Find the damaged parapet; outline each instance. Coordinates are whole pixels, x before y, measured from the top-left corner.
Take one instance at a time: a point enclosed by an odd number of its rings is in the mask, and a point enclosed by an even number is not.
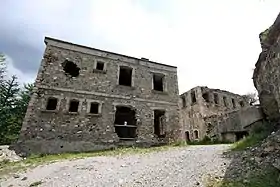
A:
[[[108,148],[120,145],[130,145],[141,144],[148,145],[163,142],[167,143],[173,141],[180,136],[178,105],[178,94],[177,71],[176,67],[153,62],[146,59],[140,59],[110,52],[79,45],[51,38],[45,37],[46,49],[36,80],[34,92],[31,98],[21,131],[19,140],[15,146],[22,152],[31,153],[54,153],[80,151],[89,151]]]
[[[180,95],[180,123],[183,128],[182,131],[185,132],[185,138],[187,141],[200,140],[207,136],[211,134],[212,137],[216,136],[220,136],[221,132],[214,127],[218,125],[208,121],[213,121],[217,122],[220,121],[220,118],[224,118],[225,114],[242,109],[246,109],[250,106],[249,101],[244,97],[230,92],[217,89],[211,89],[207,87],[202,87],[198,86]]]

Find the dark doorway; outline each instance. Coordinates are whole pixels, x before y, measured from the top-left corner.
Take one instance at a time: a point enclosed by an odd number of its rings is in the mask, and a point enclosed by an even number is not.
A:
[[[130,109],[132,108],[121,106],[117,106],[117,109],[115,115],[115,120],[114,124],[115,126],[115,130],[118,136],[121,140],[130,140],[136,138],[136,130],[137,126],[136,125],[135,110]]]
[[[153,74],[153,89],[159,91],[163,91],[163,81],[164,75],[160,74]]]
[[[119,85],[130,86],[132,86],[132,68],[123,66],[121,66],[119,72]]]
[[[245,131],[241,131],[243,132],[237,132],[235,133],[236,139],[236,141],[238,141],[249,135],[249,133]]]
[[[186,141],[189,142],[190,140],[190,135],[189,131],[186,131],[185,133]]]
[[[155,110],[154,113],[154,134],[158,136],[160,138],[164,138],[166,134],[165,131],[165,111],[161,110]]]

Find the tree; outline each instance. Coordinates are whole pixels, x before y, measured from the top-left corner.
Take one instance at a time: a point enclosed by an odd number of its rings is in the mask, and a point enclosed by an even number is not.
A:
[[[254,105],[255,104],[259,101],[258,98],[257,94],[252,92],[248,93],[247,94],[243,96],[249,103],[250,105]]]
[[[0,144],[9,144],[16,140],[19,134],[22,124],[27,108],[30,98],[33,87],[33,84],[26,84],[21,88],[17,80],[17,76],[13,76],[10,78],[6,77],[5,59],[2,54],[0,57]]]
[[[18,136],[22,125],[31,95],[33,88],[33,84],[25,84],[23,88],[20,88],[16,78],[14,75],[10,80],[6,81],[2,86],[0,90],[3,93],[0,98],[1,99],[0,110],[0,144],[9,144],[17,139]]]
[[[1,52],[0,55],[0,85],[3,81],[6,69],[5,58],[5,57]]]

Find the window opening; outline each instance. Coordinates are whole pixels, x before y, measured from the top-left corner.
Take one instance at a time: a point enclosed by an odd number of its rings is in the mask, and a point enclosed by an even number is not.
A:
[[[233,108],[236,108],[236,104],[234,99],[232,99],[232,104]]]
[[[104,69],[104,62],[98,61],[97,60],[96,69],[99,70],[103,71]]]
[[[205,102],[209,103],[210,101],[209,97],[209,93],[207,92],[202,95],[202,96],[205,101]]]
[[[186,99],[184,95],[182,98],[182,103],[183,107],[186,107]]]
[[[185,134],[187,143],[188,142],[190,141],[190,135],[189,131],[186,131]]]
[[[47,102],[46,110],[56,110],[57,105],[58,101],[58,99],[54,98],[49,98]]]
[[[194,90],[193,92],[192,90],[191,95],[192,104],[196,103],[196,95]]]
[[[199,135],[197,130],[195,130],[194,133],[194,138],[197,139],[199,138]]]
[[[154,113],[154,134],[158,136],[160,138],[164,138],[166,133],[165,132],[165,111],[161,110],[155,110]]]
[[[76,100],[72,100],[71,102],[70,100],[69,112],[78,112],[79,103],[80,102]]]
[[[99,112],[99,103],[91,103],[90,108],[90,113],[94,114],[98,114]]]
[[[163,91],[163,83],[164,75],[160,74],[153,74],[153,89],[159,91]]]
[[[243,101],[240,101],[239,103],[242,108],[245,106]]]
[[[218,95],[217,93],[214,93],[214,102],[215,104],[219,104],[219,100]]]
[[[223,98],[224,106],[227,107],[228,106],[227,103],[227,98],[224,96]]]
[[[132,68],[122,66],[120,67],[119,76],[119,85],[132,86]]]

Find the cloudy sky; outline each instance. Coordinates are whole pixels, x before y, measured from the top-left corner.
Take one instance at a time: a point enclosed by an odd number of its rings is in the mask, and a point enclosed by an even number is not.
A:
[[[9,74],[17,74],[21,82],[32,82],[35,78],[45,45],[43,41],[44,37],[48,36],[76,43],[119,53],[131,56],[148,58],[153,61],[178,66],[179,89],[181,93],[199,85],[228,90],[240,94],[244,94],[255,90],[253,85],[252,78],[253,69],[261,50],[258,35],[272,24],[280,11],[280,0],[161,0],[84,0],[80,1],[72,0],[1,0],[0,23],[0,51],[8,55]]]

